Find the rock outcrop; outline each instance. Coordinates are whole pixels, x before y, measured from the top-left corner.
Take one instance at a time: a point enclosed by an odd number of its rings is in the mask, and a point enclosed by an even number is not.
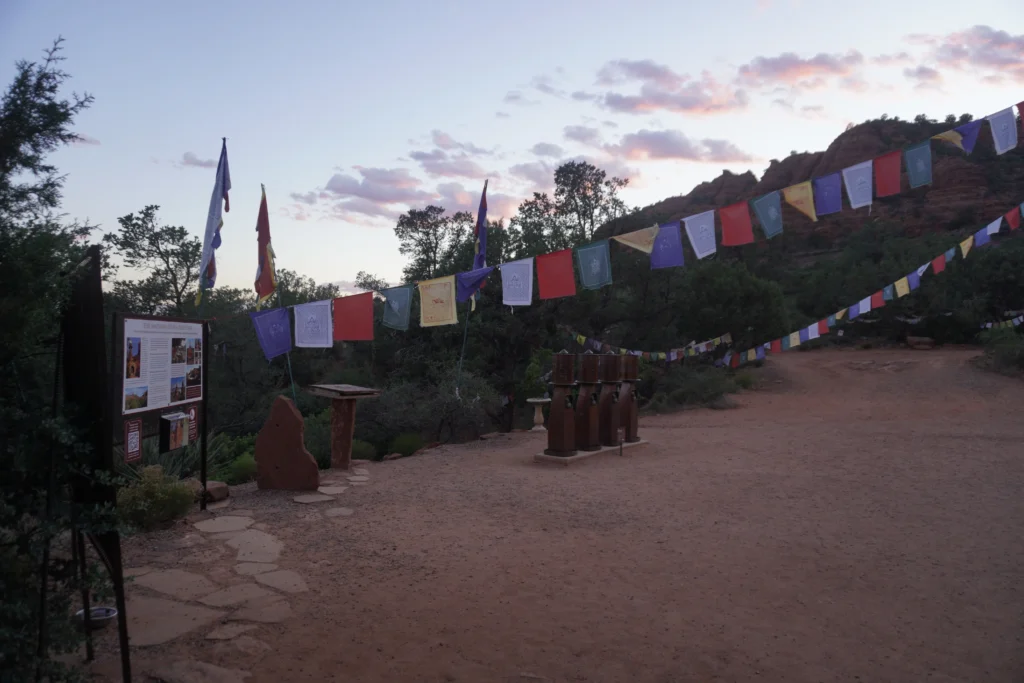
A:
[[[304,447],[304,425],[303,418],[290,399],[278,395],[273,404],[269,416],[258,434],[255,444],[256,476],[258,488],[265,489],[316,491],[319,486],[319,471],[316,461]]]

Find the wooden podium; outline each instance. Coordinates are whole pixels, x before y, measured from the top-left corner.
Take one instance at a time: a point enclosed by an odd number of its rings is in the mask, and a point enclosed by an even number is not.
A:
[[[344,384],[316,384],[306,388],[310,394],[331,399],[331,469],[348,470],[351,462],[352,444],[355,423],[356,401],[365,398],[374,398],[380,395],[380,390]]]

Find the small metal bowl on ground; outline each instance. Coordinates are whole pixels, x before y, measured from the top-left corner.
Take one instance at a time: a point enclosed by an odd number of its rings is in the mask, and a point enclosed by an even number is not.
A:
[[[90,610],[90,620],[89,622],[90,630],[94,631],[102,629],[106,627],[112,622],[116,620],[118,612],[115,608],[109,607],[92,607]],[[75,616],[77,621],[81,623],[83,628],[85,628],[84,609],[78,611]]]

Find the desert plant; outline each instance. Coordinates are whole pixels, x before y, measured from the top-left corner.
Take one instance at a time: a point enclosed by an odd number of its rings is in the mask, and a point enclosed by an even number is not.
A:
[[[1006,373],[1016,373],[1024,371],[1024,337],[1018,332],[1018,328],[994,328],[983,331],[979,336],[985,351],[984,364],[991,369]]]
[[[404,456],[409,456],[419,450],[425,445],[424,441],[420,435],[415,433],[407,433],[398,435],[392,442],[389,451],[390,453],[399,453]]]
[[[156,528],[185,515],[193,504],[194,492],[189,486],[173,477],[166,475],[159,466],[150,466],[142,468],[139,479],[122,488],[117,492],[117,508],[123,522],[139,530],[148,530]]]
[[[377,460],[378,456],[376,448],[371,443],[358,439],[354,439],[352,445],[351,459],[373,460]]]
[[[331,465],[331,424],[330,409],[324,409],[305,418],[304,437],[304,443],[307,451],[312,454],[320,469],[328,469]]]
[[[218,471],[213,474],[212,478],[218,480],[222,481],[230,485],[235,485],[245,483],[253,480],[256,476],[257,466],[253,453],[249,452],[239,456],[223,469]]]

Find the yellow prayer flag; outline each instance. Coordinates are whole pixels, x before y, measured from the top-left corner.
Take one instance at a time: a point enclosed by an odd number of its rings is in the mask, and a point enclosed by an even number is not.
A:
[[[790,348],[794,348],[800,345],[800,339],[799,332],[794,332],[789,335],[790,343]]]
[[[903,277],[895,282],[895,289],[897,294],[897,298],[901,298],[909,294],[910,290],[908,281],[906,277]]]
[[[960,243],[960,247],[962,252],[962,256],[965,258],[973,246],[974,242],[974,236],[972,235]]]
[[[586,340],[586,338],[582,335],[577,334],[579,335],[576,335],[576,339],[577,343],[581,345],[581,346],[585,344]]]
[[[783,190],[785,201],[807,216],[813,221],[817,221],[817,217],[814,205],[813,191],[812,186],[810,181],[805,181],[789,187]]]
[[[639,250],[648,254],[652,253],[654,243],[659,231],[659,225],[654,226],[632,232],[614,236],[611,238],[625,245]]]
[[[750,349],[746,352],[746,356],[747,360],[752,362],[756,360],[756,353],[755,349]]]
[[[942,140],[953,144],[962,150],[966,152],[962,144],[962,135],[955,130],[951,130],[932,136],[932,139]]]
[[[421,307],[420,327],[429,327],[453,324],[457,324],[455,275],[419,282],[417,286],[419,291]]]
[[[626,350],[628,349],[620,348],[619,353],[620,351],[620,355],[627,355],[628,351]]]
[[[835,314],[836,319],[839,320],[843,319],[846,316],[848,308],[844,308],[839,311]]]

